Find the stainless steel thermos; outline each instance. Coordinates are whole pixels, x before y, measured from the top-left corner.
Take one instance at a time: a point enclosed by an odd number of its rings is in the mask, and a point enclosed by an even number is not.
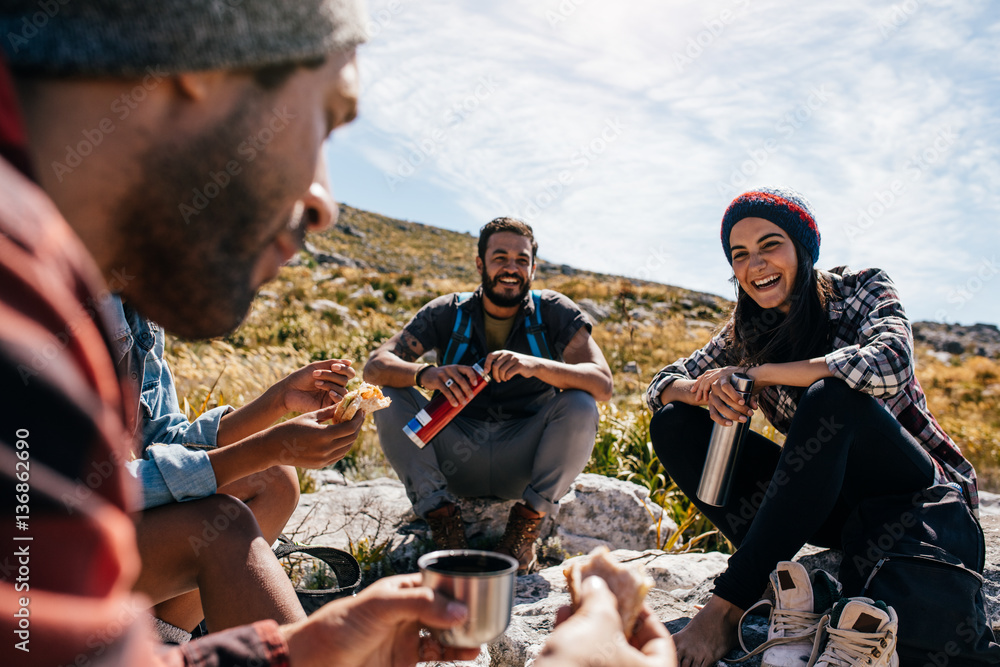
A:
[[[749,422],[734,421],[730,427],[718,423],[714,424],[697,495],[700,500],[710,505],[720,507],[726,505],[735,466],[741,445],[749,428]],[[731,377],[732,384],[749,406],[753,387],[753,380],[744,374],[734,373]]]

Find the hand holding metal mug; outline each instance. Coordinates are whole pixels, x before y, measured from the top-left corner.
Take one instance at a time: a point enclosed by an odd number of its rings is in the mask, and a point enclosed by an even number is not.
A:
[[[499,637],[509,625],[513,605],[516,573],[519,563],[510,556],[492,552],[473,550],[445,550],[428,553],[417,560],[424,585],[448,597],[464,603],[468,609],[468,616],[464,624],[448,629],[431,631],[433,636],[444,646],[467,648],[476,648]]]

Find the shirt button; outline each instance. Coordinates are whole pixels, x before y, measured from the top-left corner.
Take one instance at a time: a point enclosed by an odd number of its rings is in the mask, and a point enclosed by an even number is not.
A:
[[[137,374],[136,372],[132,372],[131,375],[132,379],[137,379]]]

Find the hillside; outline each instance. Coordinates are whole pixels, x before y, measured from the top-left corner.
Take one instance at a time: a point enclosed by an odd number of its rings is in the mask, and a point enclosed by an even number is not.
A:
[[[245,323],[226,339],[207,342],[168,341],[168,357],[177,377],[178,391],[190,415],[223,402],[241,406],[284,375],[313,359],[351,358],[360,369],[372,349],[400,329],[421,305],[438,295],[473,288],[479,281],[475,271],[476,237],[343,206],[337,226],[310,239],[306,249],[260,292]],[[647,414],[640,397],[654,372],[705,343],[726,317],[732,304],[724,298],[676,287],[579,270],[545,262],[543,247],[534,286],[556,289],[576,300],[595,323],[594,334],[615,374],[615,398],[603,407],[599,443],[645,442],[643,430]],[[963,328],[925,323],[917,326],[918,376],[927,392],[930,406],[941,423],[975,463],[984,487],[994,490],[1000,486],[1000,367],[995,327]],[[357,477],[388,472],[369,422],[360,443],[346,463]],[[615,450],[593,466],[612,471],[629,456]],[[655,460],[627,463],[645,466],[647,477],[656,478]],[[772,429],[755,419],[754,428],[780,441]]]
[[[420,223],[400,220],[341,204],[338,222],[331,230],[309,239],[313,256],[327,254],[328,263],[375,270],[380,273],[418,274],[425,279],[450,280],[475,284],[479,281],[474,262],[478,238],[469,233],[459,233]],[[539,256],[536,280],[566,284],[568,278],[613,285],[621,281],[620,277],[581,270],[565,265],[558,265],[545,261],[543,248]],[[654,287],[661,291],[665,299],[674,299],[683,309],[686,302],[706,307],[716,316],[728,310],[732,303],[714,295],[648,282],[631,280],[633,285]]]

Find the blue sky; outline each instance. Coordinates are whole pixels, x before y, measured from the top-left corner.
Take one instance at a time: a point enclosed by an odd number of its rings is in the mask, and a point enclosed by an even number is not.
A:
[[[392,216],[472,233],[493,217],[512,214],[533,224],[545,260],[731,296],[730,272],[718,238],[719,220],[731,198],[751,186],[793,186],[812,201],[823,236],[819,268],[880,266],[895,279],[910,318],[964,323],[1000,321],[1000,13],[990,1],[810,2],[751,0],[702,1],[514,0],[493,3],[432,0],[370,1],[374,38],[360,50],[362,95],[360,119],[335,134],[327,149],[334,192],[342,202]]]

